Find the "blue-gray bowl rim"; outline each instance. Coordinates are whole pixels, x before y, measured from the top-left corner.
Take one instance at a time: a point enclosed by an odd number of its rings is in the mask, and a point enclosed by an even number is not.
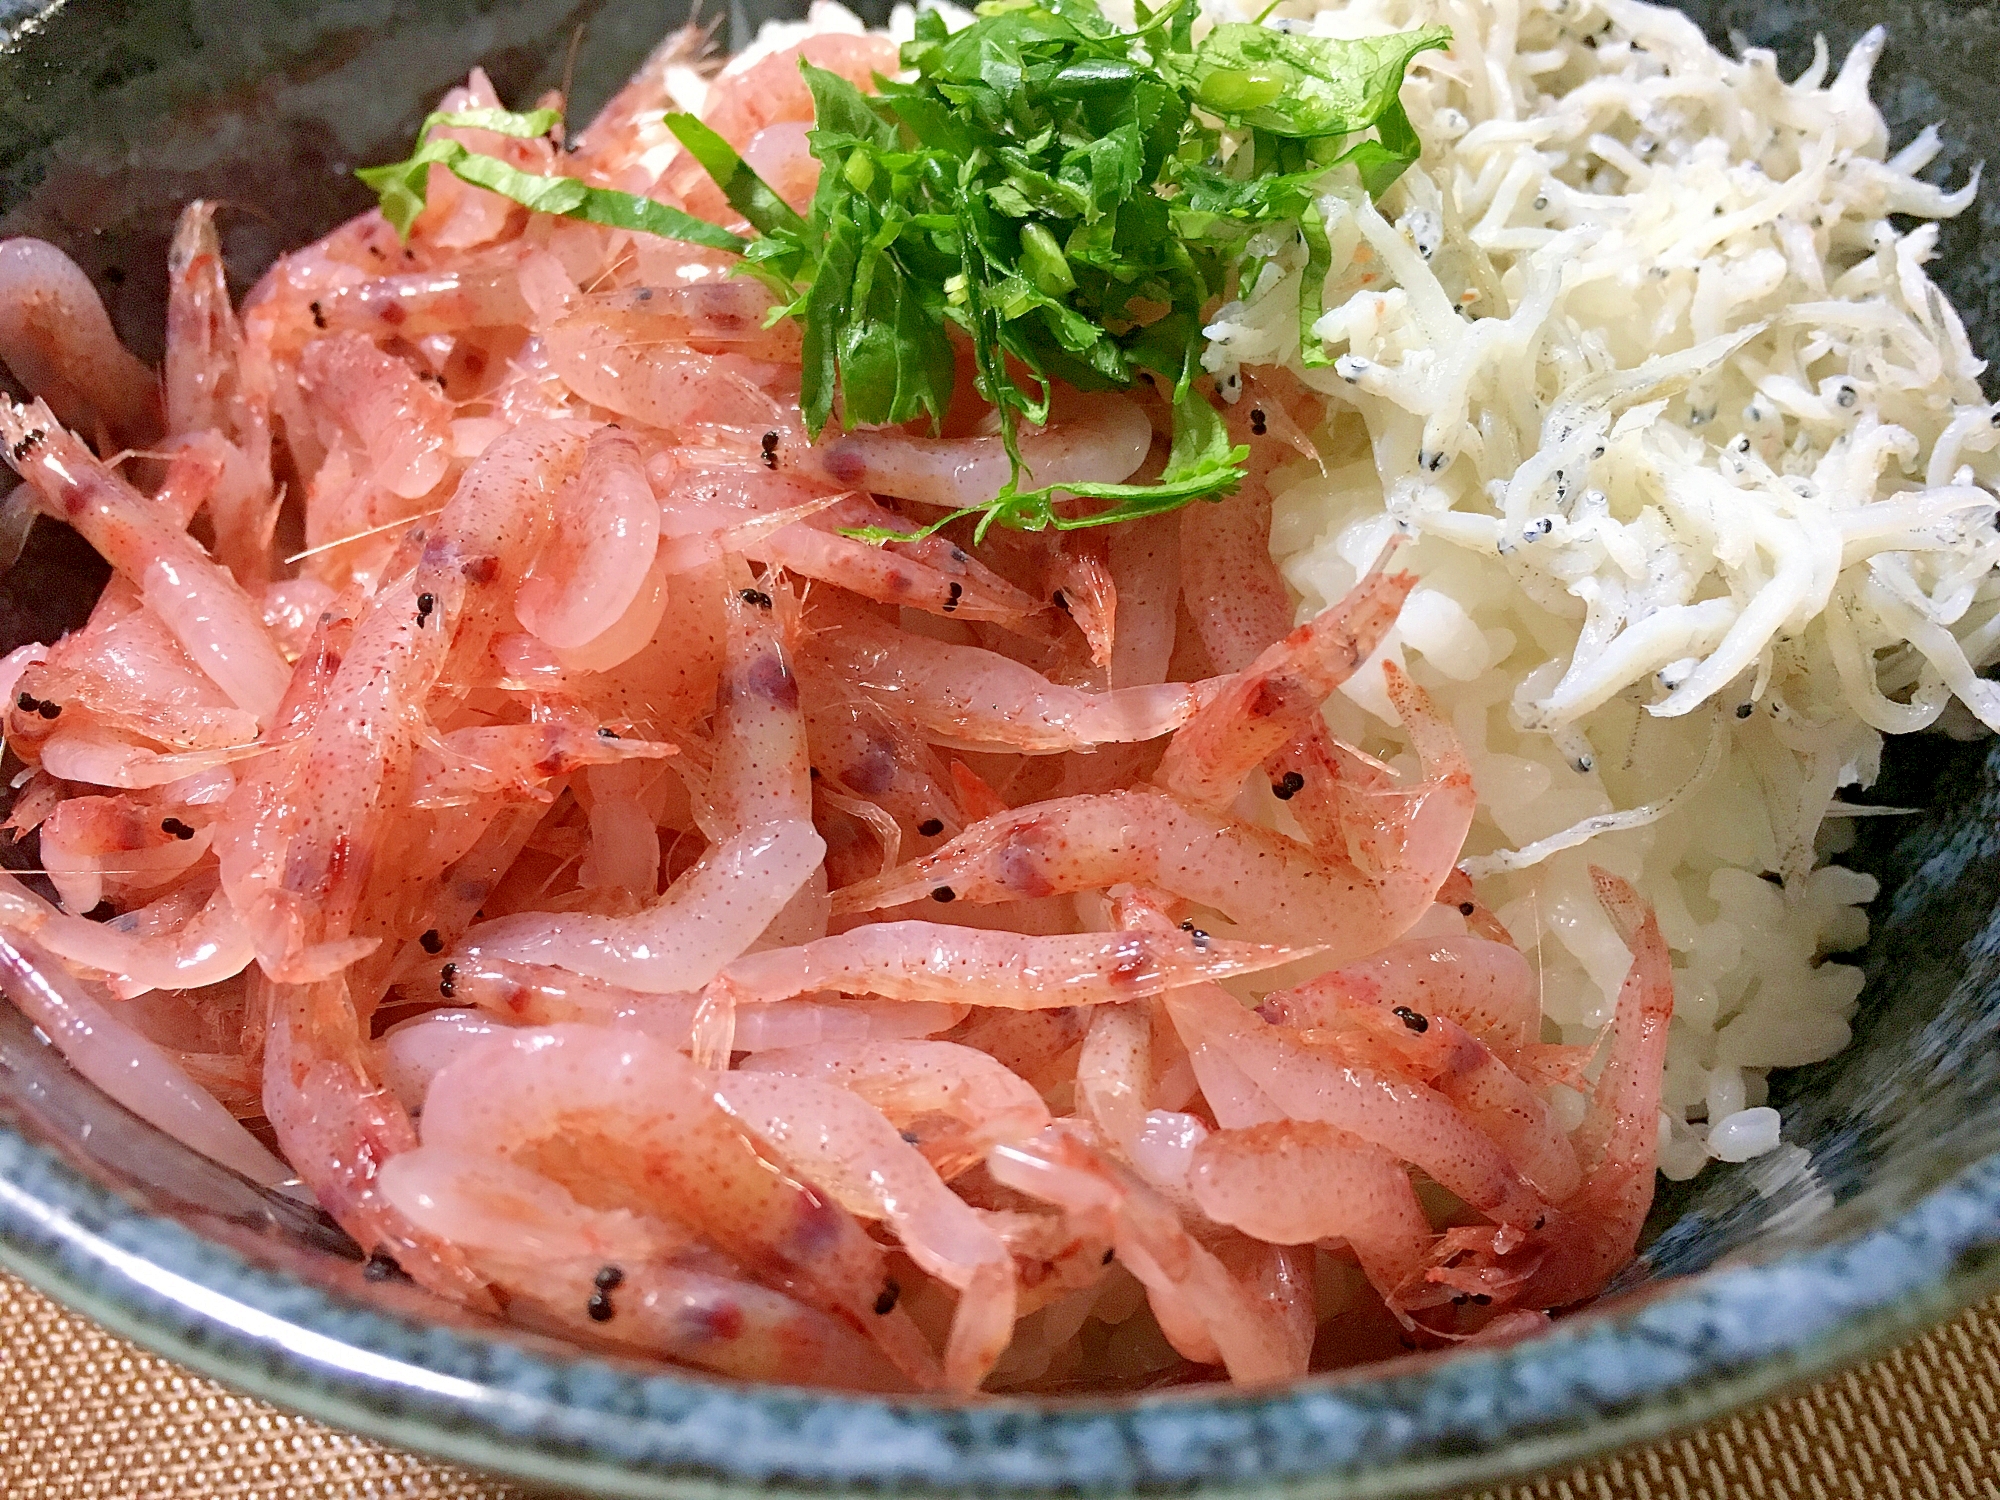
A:
[[[1659,1284],[1509,1348],[1479,1348],[1266,1391],[1203,1387],[1132,1398],[1041,1402],[995,1398],[968,1405],[753,1388],[573,1355],[502,1332],[407,1317],[287,1271],[277,1259],[243,1254],[147,1208],[0,1121],[0,1264],[122,1334],[236,1387],[350,1429],[534,1483],[611,1496],[1065,1494],[1412,1496],[1549,1467],[1682,1427],[1813,1378],[1903,1339],[2000,1285],[2000,1154],[1954,1157],[1956,1173],[1885,1219],[1823,1242],[1782,1248]],[[55,9],[43,0],[0,0],[0,25]]]
[[[1360,1376],[1319,1377],[1267,1391],[1206,1387],[1135,1398],[1050,1401],[885,1399],[742,1385],[552,1353],[502,1334],[405,1319],[268,1267],[133,1204],[17,1132],[0,1126],[0,1264],[112,1330],[251,1394],[351,1430],[534,1484],[617,1497],[912,1495],[1173,1494],[1344,1497],[1415,1496],[1538,1470],[1660,1435],[1783,1390],[1896,1343],[2000,1286],[2000,1152],[1977,1160],[1882,1227],[1760,1264],[1725,1265],[1574,1319],[1516,1345],[1407,1361]]]

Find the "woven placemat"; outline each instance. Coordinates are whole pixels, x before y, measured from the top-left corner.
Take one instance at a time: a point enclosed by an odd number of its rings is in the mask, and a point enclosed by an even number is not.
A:
[[[138,1349],[0,1274],[0,1495],[7,1500],[505,1500],[524,1500],[515,1487],[293,1417]],[[1482,1492],[1476,1500],[1948,1500],[2000,1500],[2000,1297],[1885,1358],[1804,1392],[1679,1437],[1546,1477]]]

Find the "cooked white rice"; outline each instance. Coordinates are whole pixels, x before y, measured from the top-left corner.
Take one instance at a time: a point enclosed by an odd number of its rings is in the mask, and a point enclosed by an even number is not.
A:
[[[1828,1058],[1846,1045],[1862,973],[1825,957],[1862,944],[1875,881],[1827,861],[1852,843],[1838,790],[1874,780],[1883,736],[1935,724],[1955,696],[1984,724],[2000,729],[2000,689],[1973,674],[2000,653],[1995,421],[1959,318],[1925,275],[1936,225],[1899,235],[1887,216],[1947,217],[1972,201],[1917,179],[1940,147],[1930,130],[1895,155],[1866,87],[1885,38],[1871,31],[1834,74],[1824,47],[1806,75],[1787,85],[1767,51],[1725,58],[1678,12],[1625,0],[1291,0],[1279,13],[1321,34],[1369,34],[1440,20],[1455,29],[1452,52],[1420,57],[1402,96],[1425,145],[1422,162],[1375,208],[1355,189],[1324,198],[1335,255],[1318,333],[1331,366],[1300,364],[1297,249],[1287,246],[1210,328],[1210,369],[1283,362],[1334,401],[1324,474],[1303,464],[1280,485],[1272,546],[1307,615],[1339,596],[1394,532],[1413,539],[1397,560],[1424,578],[1387,650],[1447,705],[1473,756],[1482,806],[1466,867],[1543,976],[1545,1014],[1567,1041],[1587,1041],[1607,1019],[1629,956],[1589,893],[1592,861],[1632,879],[1657,910],[1677,963],[1677,996],[1664,1096],[1661,1169],[1677,1179],[1778,1146],[1777,1116],[1764,1105],[1768,1070]],[[1365,671],[1329,715],[1338,734],[1388,756],[1399,747],[1391,708]]]

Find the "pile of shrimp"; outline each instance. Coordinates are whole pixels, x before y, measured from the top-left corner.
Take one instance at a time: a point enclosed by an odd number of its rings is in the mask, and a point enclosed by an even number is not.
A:
[[[0,407],[19,503],[76,528],[115,570],[85,626],[0,666],[7,744],[21,765],[8,829],[39,836],[39,876],[0,891],[0,981],[74,1061],[144,1115],[264,1183],[303,1185],[381,1274],[590,1348],[761,1381],[893,1391],[1128,1389],[1221,1377],[1266,1383],[1408,1350],[1520,1336],[1601,1289],[1631,1255],[1652,1194],[1671,977],[1658,926],[1625,883],[1600,873],[1597,891],[1633,955],[1615,1016],[1594,1047],[1544,1043],[1532,968],[1456,867],[1476,796],[1451,725],[1378,649],[1414,581],[1387,560],[1303,626],[1269,557],[1270,472],[1312,445],[1320,398],[1268,370],[1225,412],[1251,477],[1230,499],[1101,529],[862,543],[849,529],[913,526],[997,491],[1009,463],[967,372],[943,430],[803,431],[797,333],[722,253],[533,214],[440,173],[407,242],[371,211],[276,263],[237,308],[225,284],[212,203],[190,204],[173,239],[164,370],[124,351],[87,279],[48,244],[0,243],[0,354],[33,399]],[[705,118],[801,207],[815,182],[797,54],[864,84],[895,55],[880,38],[826,34],[703,81]],[[465,136],[479,151],[731,217],[697,168],[650,142],[689,47],[680,37],[576,140]],[[1152,394],[1065,394],[1020,447],[1037,484],[1157,474],[1167,413]],[[1379,673],[1421,761],[1397,771],[1333,739],[1320,708],[1356,672]],[[479,74],[443,108],[498,104]]]

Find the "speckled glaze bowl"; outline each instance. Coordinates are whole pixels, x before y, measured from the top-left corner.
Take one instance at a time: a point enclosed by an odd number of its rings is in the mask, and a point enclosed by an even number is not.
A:
[[[1858,862],[1884,880],[1854,1046],[1836,1060],[1773,1080],[1787,1138],[1811,1150],[1811,1171],[1783,1178],[1766,1164],[1716,1169],[1660,1196],[1644,1253],[1597,1308],[1532,1341],[1251,1393],[1209,1387],[1135,1399],[1061,1402],[852,1399],[643,1371],[443,1311],[404,1287],[367,1281],[353,1245],[317,1213],[261,1193],[154,1132],[82,1081],[10,1006],[0,1006],[0,1262],[121,1332],[238,1386],[335,1423],[550,1487],[615,1496],[1145,1494],[1411,1496],[1545,1466],[1692,1422],[1863,1357],[2000,1284],[2000,747],[1929,739],[1895,745],[1878,798],[1931,812],[1871,823]],[[0,0],[0,232],[38,234],[65,246],[98,281],[129,344],[158,357],[167,231],[181,202],[202,195],[242,206],[224,219],[230,270],[246,284],[276,253],[365,206],[349,167],[401,154],[428,102],[478,62],[514,100],[556,83],[576,33],[576,111],[585,117],[677,16],[626,0],[84,0],[26,8]],[[1720,0],[1690,7],[1718,40],[1774,46],[1788,74],[1807,59],[1817,29],[1839,50],[1876,20],[1893,28],[1877,91],[1900,138],[1938,119],[1952,144],[1937,170],[1958,182],[1976,158],[2000,159],[2000,13],[1947,0]],[[69,533],[44,525],[0,591],[0,651],[79,622],[103,575]],[[2000,351],[2000,200],[1990,192],[1945,234],[1942,279],[1986,352]],[[787,0],[732,0],[727,21],[739,41],[761,14]]]

